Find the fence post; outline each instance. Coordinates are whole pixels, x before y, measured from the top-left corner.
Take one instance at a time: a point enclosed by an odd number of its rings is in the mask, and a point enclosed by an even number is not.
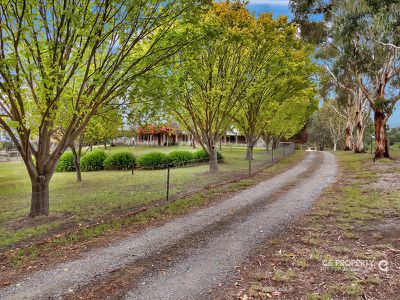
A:
[[[170,177],[170,166],[168,166],[167,173],[167,190],[166,199],[168,202],[169,198],[169,193]]]

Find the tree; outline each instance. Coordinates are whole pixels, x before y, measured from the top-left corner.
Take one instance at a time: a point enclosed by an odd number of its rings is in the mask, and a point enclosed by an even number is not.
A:
[[[364,153],[364,133],[367,119],[369,118],[369,111],[367,111],[368,103],[361,89],[357,84],[352,71],[340,65],[336,67],[336,76],[327,66],[327,69],[333,77],[336,84],[334,86],[334,90],[337,96],[337,107],[333,106],[331,107],[340,115],[346,119],[345,142],[345,150],[354,150],[355,153]],[[355,131],[355,135],[353,135],[353,131]]]
[[[389,157],[389,150],[386,135],[386,124],[400,98],[400,94],[398,86],[399,74],[400,27],[398,22],[400,10],[400,3],[396,0],[345,0],[341,1],[333,0],[320,1],[316,0],[291,0],[291,6],[298,20],[308,21],[311,14],[323,14],[326,25],[327,42],[341,49],[335,60],[336,67],[341,67],[350,71],[352,80],[358,87],[374,112],[374,118],[376,142],[375,158]],[[361,146],[363,126],[362,122],[363,116],[359,105],[355,105],[357,120],[356,132],[360,133],[356,140],[356,152],[363,151]]]
[[[391,146],[396,144],[400,144],[400,128],[391,128],[388,132],[388,134],[389,142]]]
[[[338,105],[336,101],[332,100],[328,100],[320,110],[320,115],[323,120],[325,120],[327,128],[329,130],[333,145],[333,150],[336,151],[338,143],[343,139],[345,132],[346,122],[346,118],[343,118],[338,112]]]
[[[166,101],[168,107],[178,121],[189,131],[208,154],[210,165],[210,171],[218,171],[217,150],[217,144],[228,128],[232,124],[233,116],[238,110],[238,105],[244,95],[244,87],[248,86],[252,80],[251,76],[246,76],[253,66],[248,58],[250,54],[248,50],[253,38],[257,20],[249,12],[241,2],[222,2],[214,4],[212,10],[204,16],[201,27],[197,29],[205,38],[195,45],[182,51],[176,59],[176,66],[166,70],[166,76],[162,79],[163,83],[156,86],[167,86]]]
[[[312,74],[316,70],[315,66],[311,61],[311,48],[303,41],[297,37],[297,25],[289,24],[285,18],[273,20],[271,14],[264,14],[256,21],[260,31],[252,39],[253,43],[249,45],[250,55],[245,57],[250,60],[247,64],[253,66],[247,73],[252,79],[249,85],[245,88],[239,111],[234,116],[235,124],[246,137],[247,149],[246,159],[252,159],[254,146],[257,141],[267,130],[269,123],[279,111],[279,106],[285,101],[290,101],[297,96],[312,99],[314,85],[311,79]],[[289,120],[294,120],[298,116],[293,116]],[[290,130],[290,134],[297,134],[295,129],[296,133]],[[304,104],[309,105],[306,100]]]
[[[324,151],[327,146],[331,144],[331,138],[329,129],[326,125],[326,122],[322,118],[320,111],[316,111],[311,117],[307,128],[308,132],[308,139],[310,143],[314,144],[317,149],[321,151]]]
[[[84,141],[91,145],[102,142],[107,149],[107,143],[119,135],[121,130],[123,126],[123,118],[121,113],[118,107],[108,106],[104,106],[91,120],[83,133],[84,137]]]
[[[345,0],[334,6],[334,17],[332,21],[333,42],[342,45],[344,51],[338,63],[351,65],[358,86],[369,103],[371,108],[374,112],[375,136],[376,140],[375,158],[390,157],[387,139],[386,124],[400,98],[398,83],[400,73],[399,68],[400,61],[399,50],[395,45],[400,42],[398,18],[400,10],[400,2],[391,0],[383,1],[353,1]]]
[[[135,80],[174,54],[192,40],[187,36],[184,24],[195,20],[193,12],[201,7],[202,1],[176,0],[151,1],[67,0],[60,2],[25,0],[12,0],[0,2],[0,126],[8,133],[20,152],[31,180],[32,190],[30,216],[48,215],[49,211],[49,183],[53,175],[57,162],[64,151],[83,131],[97,111],[104,105],[123,95]],[[53,144],[52,135],[65,122],[66,127],[58,142]]]
[[[308,121],[313,113],[318,107],[318,100],[315,96],[316,91],[312,82],[308,82],[309,86],[303,90],[301,90],[299,94],[293,97],[289,98],[280,105],[274,117],[270,120],[267,128],[267,132],[273,139],[273,147],[275,148],[277,143],[283,138],[287,140],[291,138],[304,128],[305,125]]]

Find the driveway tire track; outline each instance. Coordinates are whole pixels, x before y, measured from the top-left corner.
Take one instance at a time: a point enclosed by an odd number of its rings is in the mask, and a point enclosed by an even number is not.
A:
[[[267,205],[262,209],[246,218],[243,222],[237,223],[228,230],[208,240],[206,246],[202,246],[195,249],[188,258],[175,264],[165,272],[152,275],[143,279],[141,284],[128,293],[125,299],[202,299],[209,298],[208,291],[231,276],[234,272],[234,268],[261,242],[266,238],[280,231],[287,225],[289,221],[298,216],[310,207],[326,186],[333,182],[337,171],[335,157],[329,153],[324,153],[324,162],[316,172],[309,178],[303,181],[275,201]]]
[[[169,222],[159,227],[150,228],[141,233],[130,236],[113,245],[88,252],[80,259],[74,261],[63,263],[51,270],[34,273],[19,283],[0,290],[0,299],[38,299],[59,298],[87,285],[131,264],[155,255],[189,237],[207,230],[222,220],[226,221],[227,229],[222,230],[223,234],[209,235],[209,243],[200,243],[189,256],[176,263],[167,273],[171,275],[170,287],[167,293],[156,293],[161,291],[153,289],[151,282],[155,283],[159,280],[165,281],[165,277],[161,278],[156,274],[148,275],[144,282],[150,282],[128,294],[128,298],[134,299],[145,298],[143,293],[149,288],[154,291],[148,299],[166,299],[168,295],[174,299],[176,298],[176,286],[184,297],[190,295],[202,295],[203,291],[195,284],[205,281],[200,278],[187,285],[191,280],[185,280],[185,289],[179,289],[182,284],[181,279],[175,272],[185,273],[179,268],[187,268],[186,263],[193,258],[196,263],[200,256],[207,253],[213,257],[213,253],[202,250],[212,251],[213,245],[220,245],[221,241],[233,246],[232,241],[226,238],[233,237],[233,232],[239,229],[253,219],[259,221],[270,208],[275,209],[275,202],[267,205],[264,200],[291,183],[300,176],[304,179],[307,171],[318,154],[310,153],[307,158],[292,168],[270,179],[244,191],[214,206],[201,209],[196,212]],[[333,155],[329,154],[323,154],[324,160],[333,165],[333,170],[322,178],[315,179],[315,174],[310,177],[309,181],[324,183],[330,182],[336,171]],[[239,249],[240,255],[235,251],[234,260],[229,260],[224,265],[228,266],[247,252]],[[234,222],[229,222],[229,216],[239,216],[242,212],[243,216]],[[288,219],[286,215],[275,224],[280,226]],[[288,194],[283,194],[276,202],[281,203],[280,199],[286,198]],[[289,193],[293,190],[299,191],[295,184]],[[315,187],[311,190],[318,192],[319,188]],[[306,181],[304,180],[299,185],[306,185]],[[220,275],[227,272],[219,270]],[[210,284],[204,282],[204,288]],[[254,237],[248,231],[249,236]]]

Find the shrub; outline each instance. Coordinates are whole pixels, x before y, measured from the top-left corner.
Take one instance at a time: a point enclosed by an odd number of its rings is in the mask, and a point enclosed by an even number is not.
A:
[[[209,158],[207,152],[203,149],[196,151],[195,154],[196,159],[200,161],[201,162],[205,162],[209,161]],[[219,152],[217,152],[217,158],[219,162],[221,162],[223,161],[223,157],[221,153]]]
[[[152,152],[145,154],[141,155],[138,159],[138,165],[141,167],[148,169],[159,169],[166,168],[166,167],[170,162],[169,157],[167,154],[160,152]]]
[[[169,158],[170,162],[176,166],[186,165],[195,163],[196,158],[197,159],[194,153],[189,151],[182,151],[176,150],[178,151],[173,151],[169,153]]]
[[[95,171],[99,171],[104,169],[104,161],[106,160],[107,156],[107,155],[104,151],[100,150],[95,150],[95,151],[85,154],[81,159],[81,170],[85,172]]]
[[[196,158],[199,162],[205,162],[209,160],[209,158],[207,153],[204,149],[200,149],[202,150],[199,150],[194,153]]]
[[[105,159],[104,164],[105,168],[109,170],[124,170],[131,169],[136,166],[136,159],[134,155],[132,153],[128,152],[118,152],[120,153],[115,153],[109,156]]]
[[[74,163],[74,159],[73,154],[72,152],[64,152],[61,156],[57,164],[55,171],[58,172],[72,172],[76,170]]]

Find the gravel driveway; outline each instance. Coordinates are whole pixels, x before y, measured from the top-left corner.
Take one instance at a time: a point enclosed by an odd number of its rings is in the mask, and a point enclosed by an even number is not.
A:
[[[234,268],[262,240],[280,230],[294,217],[300,214],[311,206],[322,190],[334,180],[337,168],[334,155],[327,153],[310,153],[304,160],[292,168],[273,178],[241,192],[230,198],[211,207],[205,208],[157,227],[153,227],[141,233],[130,236],[113,245],[86,253],[81,259],[61,264],[53,269],[34,273],[19,283],[0,290],[0,299],[56,299],[72,295],[77,290],[105,277],[110,273],[133,264],[138,261],[152,257],[190,237],[198,241],[187,245],[186,254],[163,272],[149,271],[131,291],[126,294],[126,299],[181,299],[206,298],[208,290],[234,273]]]

